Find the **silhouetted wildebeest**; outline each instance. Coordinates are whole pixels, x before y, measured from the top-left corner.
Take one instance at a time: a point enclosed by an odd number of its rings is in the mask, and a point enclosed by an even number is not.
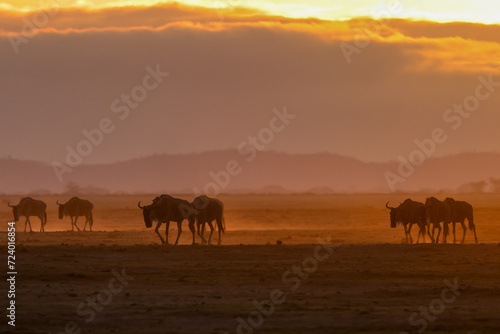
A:
[[[387,206],[390,202],[386,203],[386,207],[391,210],[390,215],[391,227],[394,228],[401,223],[404,226],[406,239],[407,243],[413,243],[413,240],[411,236],[411,229],[414,223],[418,225],[419,229],[417,244],[419,241],[420,235],[422,235],[425,243],[425,229],[426,225],[425,218],[425,207],[423,203],[418,202],[407,199],[401,204],[396,208]]]
[[[441,232],[441,228],[440,223],[443,222],[443,243],[446,243],[446,238],[449,232],[448,225],[451,221],[451,210],[450,205],[446,202],[437,200],[434,196],[426,199],[425,207],[426,209],[426,219],[428,227],[428,233],[432,240],[432,242],[439,243],[439,236]],[[438,228],[438,234],[435,240],[434,238],[434,233],[436,228]],[[432,237],[430,234],[430,224],[434,225],[433,226]]]
[[[26,217],[25,226],[24,232],[26,232],[26,225],[29,224],[30,232],[32,231],[31,223],[29,217],[32,216],[36,216],[41,220],[41,225],[40,232],[44,232],[44,227],[47,222],[46,205],[47,204],[40,200],[35,200],[30,197],[26,197],[21,199],[18,205],[10,205],[10,201],[7,205],[13,209],[14,220],[18,221],[21,216]]]
[[[93,205],[90,201],[78,198],[79,197],[72,197],[70,200],[63,204],[60,204],[58,201],[56,202],[59,206],[59,219],[63,219],[64,216],[70,216],[71,220],[72,228],[73,232],[75,226],[79,232],[80,230],[77,225],[77,220],[79,216],[85,216],[86,220],[83,230],[84,232],[88,222],[89,223],[90,231],[92,231],[93,219],[92,211],[93,209]]]
[[[475,242],[478,243],[475,227],[473,216],[473,207],[468,203],[464,201],[456,201],[452,198],[446,198],[445,200],[449,205],[451,209],[451,221],[453,225],[454,243],[456,242],[455,231],[456,224],[457,222],[461,224],[463,231],[463,238],[461,243],[464,243],[466,232],[465,219],[467,219],[469,224],[469,229],[474,232]]]
[[[191,229],[193,240],[192,244],[195,244],[195,218],[194,213],[195,211],[192,205],[188,201],[172,197],[172,196],[164,194],[154,199],[152,204],[144,206],[142,206],[138,202],[138,207],[143,210],[143,215],[146,227],[148,228],[152,227],[153,221],[157,221],[157,225],[155,231],[164,245],[168,245],[168,238],[169,226],[171,221],[177,222],[178,234],[175,243],[177,246],[182,230],[182,223],[184,220],[188,220],[190,231]],[[158,231],[162,223],[166,224],[165,240]]]
[[[223,214],[224,207],[222,202],[219,200],[205,196],[206,195],[202,195],[197,197],[193,200],[192,204],[195,209],[195,218],[196,216],[198,234],[201,238],[203,243],[207,243],[204,237],[205,223],[209,223],[208,224],[211,230],[210,235],[208,240],[208,244],[210,244],[214,229],[212,221],[216,220],[219,234],[218,246],[221,242],[221,232],[225,234],[225,222]],[[200,232],[200,224],[202,228]]]

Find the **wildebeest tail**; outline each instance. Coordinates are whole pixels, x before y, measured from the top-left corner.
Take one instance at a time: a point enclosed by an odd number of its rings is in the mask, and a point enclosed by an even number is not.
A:
[[[90,226],[93,226],[93,215],[91,211],[89,218],[89,222]]]
[[[223,214],[222,213],[221,218],[222,223],[220,227],[222,232],[225,233],[226,228],[225,223],[225,219]]]
[[[47,214],[48,213],[44,212],[44,217],[43,215],[44,219],[43,225],[45,225],[47,222]]]
[[[470,230],[474,230],[475,228],[474,220],[473,215],[473,209],[471,209],[470,216],[468,217],[469,229]]]

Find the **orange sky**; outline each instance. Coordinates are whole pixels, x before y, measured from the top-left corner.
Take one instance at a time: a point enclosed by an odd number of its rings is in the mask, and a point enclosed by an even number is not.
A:
[[[418,53],[424,60],[416,67],[412,65],[413,70],[431,66],[448,71],[498,71],[500,50],[499,26],[464,23],[439,24],[435,23],[422,23],[396,19],[374,22],[370,19],[353,19],[349,21],[324,21],[316,19],[294,19],[281,16],[268,16],[249,9],[234,8],[224,13],[208,8],[173,5],[155,7],[122,7],[88,11],[83,9],[50,9],[46,24],[42,15],[48,15],[44,12],[24,13],[8,11],[0,11],[0,35],[6,36],[15,34],[22,35],[26,20],[33,21],[33,17],[40,15],[43,24],[36,29],[37,33],[59,33],[101,31],[159,30],[179,27],[212,31],[220,31],[244,26],[257,28],[262,27],[281,29],[289,31],[306,32],[324,39],[349,41],[361,36],[369,36],[370,40],[385,43],[425,44],[427,48],[419,48]]]
[[[159,64],[172,75],[147,99],[128,121],[119,124],[118,130],[88,158],[85,162],[107,162],[162,152],[179,153],[234,147],[268,122],[270,109],[286,105],[300,114],[302,120],[282,134],[267,148],[293,152],[331,151],[370,161],[395,160],[399,154],[411,151],[415,139],[425,137],[435,128],[443,125],[443,112],[474,92],[479,76],[500,75],[500,25],[417,21],[398,18],[379,21],[360,17],[347,20],[324,20],[317,18],[298,18],[265,8],[248,9],[235,5],[250,3],[241,1],[217,9],[173,4],[150,7],[118,7],[89,10],[91,2],[80,2],[80,8],[64,8],[43,12],[18,12],[11,9],[34,6],[31,2],[4,2],[0,11],[0,74],[0,98],[5,121],[0,126],[0,140],[14,144],[0,147],[0,155],[47,161],[64,157],[65,147],[81,140],[81,129],[92,127],[110,112],[110,104],[118,96],[140,82],[146,66]],[[495,126],[500,119],[494,109],[500,98],[498,93],[482,104],[480,109],[436,154],[446,154],[478,150],[498,150],[500,135]],[[357,12],[363,14],[377,6],[375,1],[364,1]],[[488,10],[483,8],[484,15],[477,14],[471,21],[487,22]],[[454,11],[441,12],[442,16],[457,17],[461,4]],[[419,12],[419,8],[407,3],[407,15]],[[28,136],[19,136],[21,130],[11,125],[21,123]],[[436,8],[427,7],[428,12],[439,12]],[[319,7],[323,2],[312,2]]]

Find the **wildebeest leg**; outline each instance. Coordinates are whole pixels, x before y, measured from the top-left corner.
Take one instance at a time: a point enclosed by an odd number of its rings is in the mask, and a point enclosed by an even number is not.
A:
[[[403,223],[404,229],[406,240],[407,244],[408,242],[408,237],[407,226],[408,225],[404,224]]]
[[[473,225],[473,230],[475,239],[475,243],[478,243],[478,241],[476,233],[475,225]]]
[[[32,230],[32,227],[31,222],[29,217],[28,215],[27,220],[30,228],[30,232],[34,232]]]
[[[463,244],[465,240],[466,232],[465,220],[461,220],[463,221],[460,221],[463,231],[463,237],[461,243],[462,244]]]
[[[88,221],[88,217],[86,216],[85,215],[86,219],[85,224],[83,230],[84,232],[86,229],[86,228]]]
[[[203,239],[203,243],[205,244],[209,244],[211,242],[206,239],[205,238],[205,229],[207,225],[207,222],[203,222],[203,224],[201,230],[201,235]]]
[[[74,225],[77,229],[79,231],[81,231],[77,225],[77,221],[79,216],[75,216]]]
[[[210,235],[208,240],[208,244],[211,244],[211,239],[213,235],[214,229],[212,222],[208,222],[208,224],[210,228]]]
[[[420,235],[422,235],[424,242],[424,243],[426,242],[425,237],[425,223],[424,225],[420,223],[417,223],[417,225],[419,229],[417,240],[417,244],[419,243]]]
[[[453,242],[455,245],[456,241],[456,237],[455,233],[456,227],[456,222],[451,223],[453,224],[453,232],[454,238]]]
[[[221,243],[221,236],[222,230],[221,226],[224,226],[221,224],[223,224],[222,220],[219,218],[218,217],[216,226],[219,226],[218,230],[219,236],[218,245],[222,244]]]
[[[435,242],[436,244],[439,243],[439,237],[441,233],[441,231],[442,229],[440,224],[438,222],[437,226],[438,230],[437,238],[436,236]],[[436,224],[434,227],[436,228]],[[434,230],[433,233],[434,235]],[[444,237],[443,238],[444,240]]]
[[[87,224],[87,222],[89,226],[89,230],[92,231],[91,216],[89,215],[85,215],[86,221],[85,220],[85,225],[83,229],[85,232]]]
[[[162,223],[161,221],[158,221],[156,226],[155,231],[159,237],[161,241],[161,244],[164,245],[165,243],[165,241],[159,232],[159,229]]]
[[[431,231],[430,224],[432,223],[428,222],[427,225],[427,233],[430,238],[431,238],[431,242],[433,243],[435,242],[434,237],[434,235],[435,227],[433,223],[432,236],[430,233],[430,229]]]
[[[210,242],[208,241],[204,238],[204,235],[206,227],[206,223],[205,221],[202,225],[202,229],[201,234],[202,232],[203,243],[207,244]]]
[[[205,226],[205,222],[201,222],[203,223],[198,223],[197,227],[198,231],[198,234],[202,240],[202,244],[206,244],[207,242],[208,241],[204,238]],[[201,228],[200,230],[200,226],[201,224]]]
[[[421,242],[419,242],[420,236],[422,236],[424,244],[425,242],[426,244],[425,231],[426,230],[419,229],[419,232],[417,240],[417,244]]]
[[[26,230],[28,222],[28,217],[26,217],[25,224],[24,232],[26,232]]]
[[[44,232],[44,221],[43,216],[38,216],[41,222],[41,225],[40,232]]]
[[[178,240],[179,240],[182,230],[182,221],[178,221],[180,222],[177,222],[178,229],[178,233],[175,243],[176,246],[178,244]]]
[[[193,245],[196,244],[195,241],[195,229],[194,222],[195,224],[194,220],[190,219],[188,220],[189,224],[189,228],[192,233],[192,243]]]
[[[408,234],[411,245],[413,242],[411,234],[411,230],[413,225],[413,223],[410,223],[409,225]]]
[[[30,228],[30,232],[33,232],[31,222],[29,217],[28,215],[27,220]]]
[[[202,223],[197,220],[196,221],[196,232],[201,239],[203,239],[202,235],[201,234],[201,230],[200,228],[201,224]]]
[[[443,221],[443,243],[447,243],[447,237],[449,233],[449,223],[451,222],[447,222]]]
[[[165,234],[166,236],[165,241],[165,245],[168,245],[169,244],[168,240],[168,236],[169,230],[170,220],[169,220],[165,223],[166,225],[166,229]]]

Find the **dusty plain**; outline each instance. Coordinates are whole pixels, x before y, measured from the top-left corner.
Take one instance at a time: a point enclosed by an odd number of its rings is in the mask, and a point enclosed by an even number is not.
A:
[[[56,200],[66,200],[65,196],[36,196],[48,203],[48,221],[45,234],[38,232],[40,225],[38,218],[31,218],[34,232],[24,232],[24,218],[16,224],[16,328],[8,326],[5,315],[0,329],[13,333],[339,333],[500,333],[500,194],[471,194],[455,195],[455,199],[466,200],[474,206],[479,244],[474,244],[472,234],[467,230],[465,244],[429,244],[406,244],[402,227],[391,229],[385,203],[390,200],[392,206],[407,198],[424,201],[426,194],[336,195],[297,195],[223,195],[219,197],[225,203],[226,233],[222,235],[222,246],[191,245],[191,236],[186,223],[178,246],[162,246],[153,230],[145,228],[137,202],[149,203],[154,195],[79,196],[94,201],[94,232],[70,232],[69,218],[58,220]],[[0,196],[2,255],[7,260],[7,223],[13,217],[7,202],[17,203],[19,196]],[[173,243],[177,227],[171,224],[169,239]],[[461,240],[462,230],[457,225],[457,240]],[[7,307],[6,288],[1,306]],[[416,241],[417,232],[415,228],[412,234]]]

